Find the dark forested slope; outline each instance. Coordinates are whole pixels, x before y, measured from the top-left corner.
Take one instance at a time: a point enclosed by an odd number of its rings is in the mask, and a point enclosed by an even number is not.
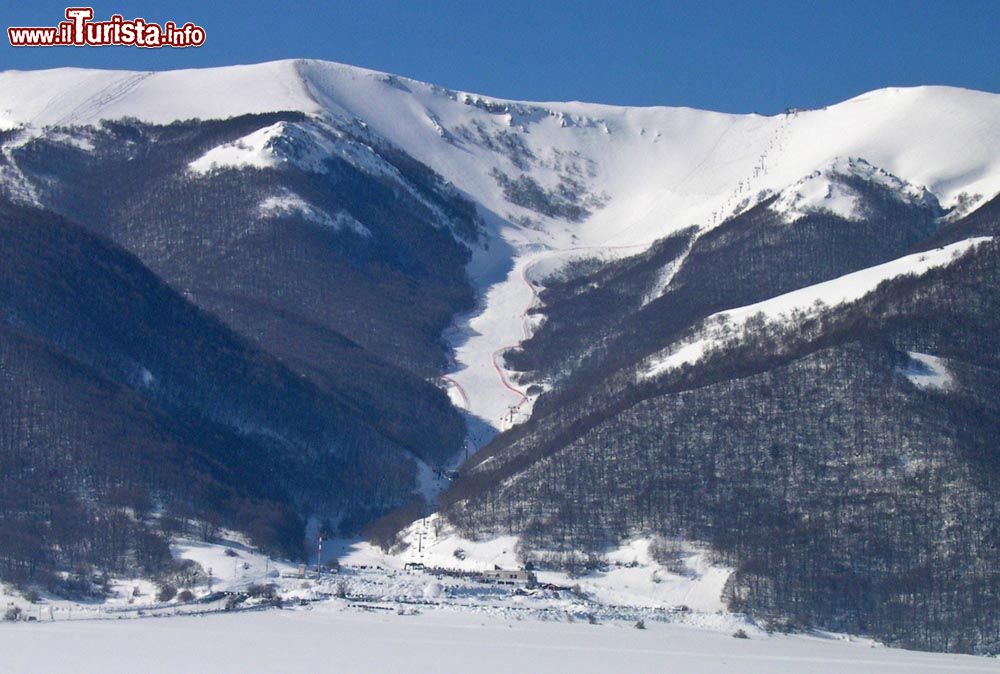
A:
[[[13,544],[4,557],[5,573],[15,578],[89,563],[105,570],[119,570],[140,561],[138,546],[157,542],[160,558],[164,548],[158,533],[164,522],[194,518],[244,531],[263,546],[293,555],[301,549],[303,517],[313,515],[350,529],[407,500],[415,482],[414,453],[348,397],[310,381],[245,340],[207,312],[191,304],[128,253],[55,214],[37,208],[0,204],[0,295],[3,391],[2,458],[9,471],[3,471],[0,523],[5,541],[32,540],[31,548]],[[107,519],[115,517],[121,538],[113,548],[90,549],[86,540],[99,537]],[[65,512],[75,518],[64,526],[57,514]],[[433,462],[442,456],[430,453],[421,457]]]
[[[562,385],[541,398],[531,421],[503,435],[470,463],[445,499],[449,518],[469,534],[520,533],[527,556],[545,560],[551,552],[587,551],[598,554],[631,535],[657,535],[707,542],[722,561],[736,569],[726,593],[731,606],[776,624],[810,625],[870,634],[909,646],[966,651],[994,651],[1000,643],[1000,555],[997,525],[1000,413],[994,393],[1000,386],[1000,246],[989,242],[944,267],[887,281],[859,301],[787,317],[785,321],[754,320],[699,361],[650,377],[643,374],[647,357],[690,333],[699,316],[760,299],[906,252],[934,232],[922,215],[892,241],[867,224],[875,243],[853,237],[799,250],[832,262],[800,266],[751,252],[779,226],[751,212],[705,242],[704,252],[721,249],[711,241],[746,242],[724,257],[698,259],[699,239],[662,298],[600,326],[614,353],[562,338],[559,319],[537,334],[538,344],[568,347],[564,360],[584,364],[563,376]],[[583,295],[606,296],[617,274],[632,275],[637,263],[625,261],[554,286],[542,311],[559,317]],[[689,309],[668,315],[651,308],[657,302],[681,302]],[[832,218],[801,224],[818,232],[844,225]],[[756,258],[751,276],[730,275]],[[528,341],[522,363],[539,347]],[[941,372],[927,366],[925,354],[933,356]],[[630,326],[642,324],[646,334],[636,336]],[[784,228],[791,237],[800,221]],[[919,376],[939,375],[931,385]]]

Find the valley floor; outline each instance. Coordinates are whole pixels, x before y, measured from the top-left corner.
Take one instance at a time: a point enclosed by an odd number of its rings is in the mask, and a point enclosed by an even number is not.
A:
[[[729,570],[712,565],[698,547],[686,545],[680,575],[661,566],[650,556],[648,540],[636,539],[605,555],[606,567],[574,577],[562,573],[538,571],[539,587],[484,581],[483,573],[495,568],[517,569],[513,536],[478,542],[463,539],[431,517],[407,529],[402,549],[392,556],[359,541],[329,541],[323,557],[340,560],[340,571],[321,574],[266,557],[235,539],[208,542],[177,540],[173,552],[212,573],[210,587],[201,576],[190,585],[194,599],[159,599],[156,585],[141,579],[115,579],[107,600],[87,603],[41,595],[33,602],[0,586],[0,605],[21,610],[20,622],[0,622],[0,671],[5,672],[269,672],[307,671],[368,672],[594,672],[627,671],[852,673],[857,672],[1000,672],[996,659],[889,649],[868,639],[827,633],[787,635],[769,634],[745,616],[727,612],[718,597]],[[281,600],[279,609],[259,589],[269,586]]]
[[[328,671],[351,672],[594,672],[627,671],[852,673],[857,672],[995,672],[997,662],[981,658],[902,651],[842,640],[795,636],[769,636],[740,640],[719,632],[675,625],[650,624],[642,631],[618,622],[598,625],[520,620],[448,609],[428,609],[415,616],[369,612],[332,600],[302,608],[199,617],[149,618],[137,620],[37,623],[0,626],[0,664],[5,672],[71,671],[78,672],[248,672]]]

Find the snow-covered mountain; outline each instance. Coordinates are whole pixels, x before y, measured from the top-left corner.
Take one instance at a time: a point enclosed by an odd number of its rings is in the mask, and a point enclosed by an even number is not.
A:
[[[0,74],[0,128],[26,128],[26,135],[45,134],[47,127],[82,126],[127,116],[160,125],[187,119],[222,119],[252,113],[299,111],[310,116],[305,124],[278,123],[206,152],[192,164],[192,171],[223,165],[267,166],[285,160],[308,166],[318,158],[339,152],[372,173],[385,169],[362,148],[337,146],[337,126],[369,130],[436,171],[477,204],[498,244],[477,254],[469,271],[485,294],[485,312],[457,326],[457,370],[451,377],[464,390],[453,397],[492,426],[500,426],[509,406],[522,404],[522,392],[498,385],[492,354],[523,339],[525,326],[515,319],[534,299],[521,277],[541,274],[574,250],[606,249],[611,254],[637,253],[659,238],[693,224],[708,228],[776,193],[782,196],[772,205],[790,218],[813,209],[847,214],[858,207],[850,192],[829,176],[862,174],[883,182],[905,199],[935,199],[943,209],[970,209],[1000,191],[1000,95],[942,87],[878,90],[821,110],[793,110],[773,116],[725,114],[684,108],[627,108],[581,103],[537,103],[506,100],[443,88],[398,76],[327,62],[291,60],[256,65],[169,72],[127,72],[66,69]],[[9,168],[7,182],[30,198],[31,185],[17,187],[16,168]]]
[[[438,386],[465,415],[468,447],[484,448],[445,496],[449,517],[466,535],[517,534],[532,560],[557,559],[556,544],[596,553],[632,534],[684,537],[713,546],[737,572],[727,592],[730,606],[779,614],[798,601],[820,606],[806,620],[842,619],[845,606],[813,595],[822,582],[796,576],[792,597],[767,584],[799,557],[761,566],[775,532],[745,541],[732,522],[757,536],[758,510],[735,505],[731,485],[750,490],[779,532],[800,534],[807,521],[817,542],[866,546],[877,527],[845,533],[840,510],[825,529],[828,491],[802,493],[797,451],[810,469],[837,472],[857,493],[875,499],[892,490],[913,497],[914,465],[935,467],[925,491],[951,484],[967,496],[974,523],[945,541],[923,530],[928,545],[967,544],[985,530],[990,492],[971,477],[973,462],[982,460],[993,414],[983,394],[995,374],[990,333],[1000,181],[1000,94],[936,87],[878,90],[823,109],[737,115],[675,107],[632,108],[592,104],[502,100],[336,63],[298,60],[167,73],[67,69],[0,73],[0,192],[19,250],[39,265],[7,268],[0,308],[25,374],[57,369],[32,350],[33,339],[92,370],[92,386],[113,384],[141,397],[153,414],[192,416],[222,433],[212,444],[186,427],[170,431],[198,457],[226,447],[228,467],[249,446],[276,462],[319,436],[345,486],[327,500],[331,482],[313,476],[301,491],[287,488],[309,472],[308,461],[283,477],[282,493],[263,490],[260,475],[226,474],[226,486],[289,502],[309,524],[354,531],[420,492],[432,500],[462,453],[461,421]],[[126,340],[102,356],[94,346],[114,337],[114,320],[49,319],[38,307],[54,300],[107,309],[97,288],[38,285],[38,299],[23,291],[42,270],[55,268],[23,225],[34,218],[58,232],[66,260],[85,242],[93,266],[138,279],[147,269],[164,281],[177,315],[211,314],[214,339],[243,348],[242,375],[227,383],[227,397],[250,401],[236,412],[216,403],[217,382],[184,374],[207,350],[178,333],[141,345]],[[865,583],[900,582],[914,571],[901,551],[893,558],[837,559]],[[270,411],[264,401],[285,391],[322,400],[324,426],[304,434],[301,419]],[[827,396],[850,421],[817,433]],[[130,326],[153,324],[152,301],[129,307]],[[959,506],[944,497],[928,522],[953,523]],[[993,558],[983,554],[970,584],[993,572]],[[88,388],[74,382],[73,408],[86,409]],[[765,479],[782,481],[785,499],[772,502]],[[743,404],[754,405],[771,424],[741,416]],[[875,631],[884,636],[897,625],[880,613]],[[733,446],[732,456],[709,460],[706,442],[719,452]],[[107,301],[112,304],[146,296],[141,288]],[[380,524],[392,529],[423,506]],[[737,426],[767,448],[728,433]],[[892,425],[906,413],[916,420],[910,428]],[[959,309],[952,306],[963,291],[972,299]],[[918,643],[939,646],[940,631]],[[934,400],[949,412],[934,419]],[[816,560],[837,557],[817,547]],[[848,397],[870,402],[862,411]]]
[[[39,72],[4,72],[0,77],[0,123],[4,127],[80,126],[127,116],[158,124],[187,119],[222,119],[245,114],[294,110],[363,123],[502,215],[539,217],[502,199],[491,171],[525,172],[549,189],[578,168],[589,195],[607,195],[609,204],[573,234],[631,242],[664,235],[664,222],[706,222],[728,215],[744,198],[752,205],[761,191],[776,192],[841,158],[855,157],[935,194],[945,208],[955,205],[960,194],[991,196],[1000,190],[1000,161],[997,157],[997,116],[1000,106],[997,95],[943,87],[878,90],[822,110],[793,110],[773,117],[723,114],[684,108],[627,108],[579,103],[535,103],[505,100],[446,89],[397,76],[327,62],[282,61],[257,65],[170,72],[130,72],[63,69]]]

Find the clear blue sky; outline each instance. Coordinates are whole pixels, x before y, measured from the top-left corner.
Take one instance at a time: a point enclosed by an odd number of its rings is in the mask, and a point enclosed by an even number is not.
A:
[[[232,2],[103,0],[93,3],[97,20],[115,13],[156,21],[192,21],[207,28],[207,45],[191,50],[144,50],[126,47],[29,49],[11,49],[3,32],[0,69],[34,69],[69,65],[102,68],[161,69],[245,63],[295,57],[328,59],[398,73],[447,86],[509,98],[541,100],[581,100],[630,105],[684,105],[725,111],[774,113],[788,107],[818,107],[876,88],[895,85],[946,84],[1000,92],[1000,0],[931,2],[789,0],[785,2],[698,1],[538,2],[472,0],[427,3],[368,0],[312,2],[292,0]],[[2,25],[56,25],[67,3],[7,0],[0,14]]]

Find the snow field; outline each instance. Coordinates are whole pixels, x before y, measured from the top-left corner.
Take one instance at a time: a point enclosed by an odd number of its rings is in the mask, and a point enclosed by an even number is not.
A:
[[[642,631],[625,624],[599,624],[528,621],[433,608],[412,616],[347,608],[332,603],[303,609],[157,620],[75,623],[0,625],[0,643],[6,672],[73,671],[81,674],[143,671],[149,673],[188,671],[223,673],[234,672],[342,671],[355,673],[431,671],[445,673],[534,671],[552,672],[669,671],[719,674],[806,672],[813,674],[842,674],[884,672],[920,673],[996,672],[995,661],[980,658],[901,651],[835,638],[787,636],[755,636],[744,641],[719,632],[648,622]]]

